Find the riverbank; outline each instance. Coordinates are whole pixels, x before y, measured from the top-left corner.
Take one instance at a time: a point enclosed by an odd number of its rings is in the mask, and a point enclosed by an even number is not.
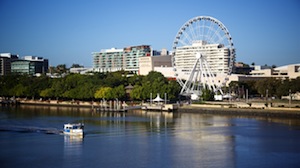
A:
[[[209,114],[228,115],[247,116],[251,116],[270,117],[274,117],[293,118],[300,118],[300,108],[287,108],[273,107],[269,107],[264,109],[252,108],[233,108],[229,106],[220,105],[202,104],[193,104],[189,105],[185,105],[179,108],[178,112],[181,113],[190,113]]]
[[[177,111],[179,113],[189,113],[210,114],[225,115],[248,116],[273,117],[294,118],[300,118],[300,108],[292,107],[294,108],[284,107],[265,107],[258,104],[250,106],[246,106],[246,104],[236,103],[236,105],[230,104],[223,102],[222,103],[218,102],[217,103],[209,102],[205,104],[185,104],[179,107]],[[114,111],[108,109],[119,109],[116,111],[120,111],[120,109],[125,109],[125,107],[132,107],[123,102],[118,102],[119,106],[114,107],[114,103],[107,101],[106,103],[102,102],[90,101],[68,101],[46,100],[43,101],[39,100],[18,100],[17,104],[24,105],[50,106],[74,107],[83,108],[90,108],[91,110],[95,110],[99,109],[99,111]]]

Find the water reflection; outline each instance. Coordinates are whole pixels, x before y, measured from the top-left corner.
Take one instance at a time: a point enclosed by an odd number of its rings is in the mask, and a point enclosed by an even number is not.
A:
[[[234,159],[235,155],[234,150],[235,136],[231,133],[232,125],[229,119],[223,117],[206,115],[205,116],[198,114],[181,114],[180,120],[176,120],[174,127],[176,133],[175,136],[175,143],[179,147],[173,152],[178,154],[182,151],[188,151],[194,154],[180,157],[175,161],[179,165],[185,162],[184,161],[188,160],[192,162],[198,163],[199,167],[207,167],[204,165],[209,165],[213,163],[215,167],[234,167]]]
[[[83,165],[82,160],[82,153],[83,139],[83,135],[75,135],[77,136],[71,135],[64,135],[64,167],[75,167],[73,166],[79,167]]]

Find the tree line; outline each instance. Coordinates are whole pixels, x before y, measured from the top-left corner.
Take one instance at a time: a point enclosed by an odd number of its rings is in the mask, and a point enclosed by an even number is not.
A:
[[[108,99],[131,100],[145,100],[150,99],[151,92],[154,98],[158,92],[164,99],[164,94],[167,93],[167,98],[170,100],[176,100],[181,89],[179,85],[176,81],[165,78],[161,73],[152,71],[148,75],[144,76],[135,74],[130,74],[125,71],[117,71],[119,72],[96,73],[92,75],[70,74],[60,78],[51,78],[47,76],[34,77],[32,76],[15,74],[7,76],[0,76],[0,96],[9,97],[20,97],[52,99],[64,99],[68,100],[77,99],[84,100],[105,99],[110,100]],[[126,94],[126,90],[125,87],[131,85],[133,88],[130,94]]]
[[[246,95],[245,94],[246,90],[248,90],[248,95],[253,96],[260,97],[264,97],[268,96],[269,97],[273,97],[279,100],[282,96],[286,96],[290,94],[288,93],[293,93],[300,92],[300,77],[299,77],[295,79],[283,79],[285,80],[274,78],[266,78],[254,81],[254,80],[250,81],[238,82],[230,82],[229,87],[225,88],[225,92],[231,92],[235,93],[238,97],[243,98],[241,97]]]
[[[47,76],[34,77],[32,76],[15,74],[7,76],[0,76],[0,96],[7,97],[19,97],[53,99],[64,99],[71,100],[75,99],[82,100],[106,99],[133,100],[149,100],[152,92],[152,98],[155,98],[158,92],[163,99],[166,92],[168,100],[177,100],[181,89],[180,85],[174,80],[169,80],[162,75],[161,73],[152,71],[148,75],[144,76],[135,74],[129,74],[129,72],[123,71],[117,71],[119,72],[96,73],[92,75],[71,74],[58,78],[51,78]],[[267,78],[255,81],[235,82],[231,82],[228,87],[222,89],[226,93],[233,93],[240,98],[244,98],[247,90],[249,96],[264,97],[268,96],[269,97],[281,98],[281,96],[289,95],[290,92],[295,93],[300,91],[300,77],[293,79],[285,79]],[[213,100],[213,93],[207,90],[203,91],[202,100]],[[131,85],[133,86],[131,93],[127,95],[125,87]]]

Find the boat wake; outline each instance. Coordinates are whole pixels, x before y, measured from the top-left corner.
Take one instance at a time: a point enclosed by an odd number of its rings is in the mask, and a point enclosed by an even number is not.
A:
[[[54,134],[63,134],[63,131],[55,128],[44,128],[40,127],[24,126],[7,125],[3,126],[0,126],[0,131],[7,132],[5,131],[9,132],[13,132],[30,133],[37,133]]]

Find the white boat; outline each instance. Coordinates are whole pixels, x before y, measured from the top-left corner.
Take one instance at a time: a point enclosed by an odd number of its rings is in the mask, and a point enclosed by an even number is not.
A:
[[[84,124],[80,123],[74,124],[67,123],[69,124],[64,124],[64,131],[63,129],[64,134],[73,135],[83,135]]]

